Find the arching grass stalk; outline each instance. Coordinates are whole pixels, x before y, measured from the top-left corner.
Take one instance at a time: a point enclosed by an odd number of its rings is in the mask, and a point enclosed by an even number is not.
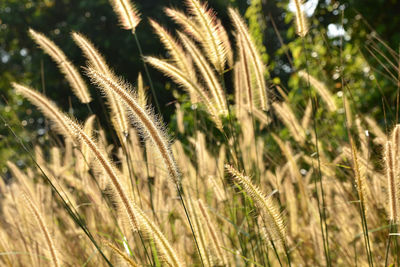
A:
[[[203,263],[195,234],[193,230],[192,225],[183,197],[180,181],[181,177],[169,144],[167,135],[164,133],[162,123],[158,120],[156,116],[152,114],[150,108],[144,107],[138,103],[136,95],[131,89],[130,85],[126,84],[121,80],[115,80],[113,75],[108,76],[89,67],[87,70],[87,74],[91,79],[94,84],[98,85],[101,90],[106,92],[108,91],[114,93],[126,106],[131,115],[131,117],[139,131],[140,134],[145,138],[149,139],[157,150],[167,169],[170,178],[175,185],[182,205],[191,228],[193,237],[200,256],[201,262]]]

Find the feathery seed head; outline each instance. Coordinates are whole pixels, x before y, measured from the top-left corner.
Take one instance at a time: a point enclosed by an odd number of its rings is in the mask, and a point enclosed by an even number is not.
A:
[[[179,32],[178,34],[187,51],[191,54],[194,61],[201,73],[213,97],[216,104],[217,104],[218,112],[221,114],[227,114],[227,107],[225,94],[214,72],[200,51],[194,43],[185,35]]]
[[[352,154],[353,164],[353,170],[355,175],[356,185],[356,186],[361,204],[362,204],[365,211],[367,210],[367,196],[368,192],[367,188],[366,179],[365,167],[359,162],[357,149],[354,143],[352,138],[350,136],[350,142]]]
[[[32,38],[52,59],[57,63],[59,68],[64,75],[71,87],[74,93],[82,103],[90,103],[91,99],[89,91],[84,81],[78,71],[68,59],[62,51],[54,42],[49,39],[43,34],[30,29],[29,33]]]
[[[88,60],[88,65],[94,69],[102,73],[112,76],[112,72],[109,68],[104,59],[91,42],[85,37],[81,34],[77,33],[72,34],[74,40],[77,44],[82,50],[85,56]],[[107,104],[109,105],[113,119],[112,120],[113,125],[121,142],[124,142],[125,138],[129,131],[128,121],[125,108],[118,100],[118,99],[114,94],[106,92],[107,100]]]
[[[210,97],[208,92],[200,85],[196,82],[190,79],[187,75],[173,65],[162,60],[152,57],[146,57],[145,60],[150,64],[172,78],[175,82],[183,87],[190,93],[196,93],[199,97],[201,102],[206,106],[207,110],[211,116],[211,117],[218,128],[222,131],[222,124],[216,104],[212,98]]]
[[[386,173],[387,179],[389,203],[390,215],[390,220],[396,222],[399,220],[398,213],[398,207],[399,195],[398,188],[397,183],[398,185],[398,179],[395,175],[394,164],[393,145],[391,141],[387,141],[386,143],[385,150],[385,159],[384,157],[385,163]]]
[[[259,188],[251,182],[250,178],[237,170],[229,164],[225,164],[225,167],[228,173],[231,174],[234,179],[252,199],[254,202],[264,220],[265,223],[273,242],[279,244],[283,246],[285,242],[286,236],[286,229],[284,221],[281,213],[278,206],[273,200],[271,196],[266,196]]]
[[[76,44],[80,47],[88,61],[91,66],[97,70],[106,73],[110,72],[109,71],[109,69],[104,59],[100,53],[98,51],[90,40],[82,34],[77,32],[72,32],[72,37]]]
[[[263,110],[268,110],[267,89],[264,76],[266,71],[266,69],[259,53],[243,19],[241,17],[238,11],[232,8],[229,8],[229,13],[237,33],[236,39],[238,50],[240,51],[241,61],[245,60],[246,61],[241,63],[246,65],[242,69],[242,71],[247,71],[247,76],[249,77],[249,81],[246,86],[250,88],[252,96],[251,97],[250,103],[254,103],[255,106]]]
[[[293,0],[294,2],[296,11],[295,12],[296,24],[297,34],[301,37],[305,37],[309,29],[308,24],[308,22],[302,5],[301,0]]]
[[[171,151],[168,139],[164,132],[162,124],[159,119],[155,118],[150,110],[143,107],[138,103],[136,95],[133,95],[129,85],[125,83],[121,80],[117,81],[97,71],[89,67],[87,71],[88,76],[91,78],[92,82],[99,86],[104,91],[108,91],[115,94],[126,105],[127,109],[131,112],[132,118],[144,137],[148,137],[157,148],[168,170],[168,173],[175,183],[180,183],[180,175]]]
[[[135,29],[139,23],[141,19],[140,14],[134,4],[129,0],[110,0],[111,3],[115,13],[116,13],[119,19],[121,25],[123,29],[130,30],[135,33]]]
[[[72,128],[66,123],[65,119],[65,115],[58,109],[57,105],[40,93],[30,88],[16,83],[12,83],[13,88],[19,93],[29,100],[33,104],[39,108],[44,114],[54,122],[57,130],[62,134],[66,136],[66,138],[70,138],[74,141],[74,134]]]
[[[392,142],[394,154],[394,156],[396,160],[396,164],[398,164],[398,159],[400,155],[400,124],[397,124],[394,129],[392,133]]]
[[[232,53],[228,37],[226,32],[219,19],[217,19],[213,10],[207,7],[207,4],[203,4],[198,0],[186,0],[189,12],[193,17],[194,23],[196,30],[199,34],[200,40],[198,40],[202,46],[205,53],[216,69],[219,73],[223,73],[227,60],[232,64]]]

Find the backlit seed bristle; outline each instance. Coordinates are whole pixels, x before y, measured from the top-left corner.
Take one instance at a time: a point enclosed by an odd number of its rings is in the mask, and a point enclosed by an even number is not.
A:
[[[239,54],[239,64],[238,68],[240,69],[242,73],[240,74],[242,81],[241,87],[239,87],[239,90],[241,90],[240,94],[242,98],[244,106],[251,111],[255,108],[256,105],[254,100],[254,96],[253,88],[252,84],[251,71],[247,57],[246,50],[244,49],[243,38],[239,35],[238,34],[237,39]]]
[[[306,130],[307,130],[310,124],[312,116],[312,104],[311,100],[309,100],[306,107],[301,123],[301,127]]]
[[[138,102],[142,107],[146,107],[148,101],[146,91],[143,83],[143,79],[141,73],[138,74],[137,83],[137,94]]]
[[[33,40],[54,60],[58,65],[61,71],[65,76],[75,94],[79,99],[83,103],[87,103],[91,102],[91,99],[89,91],[84,81],[78,71],[68,59],[58,46],[56,46],[54,42],[47,38],[44,34],[36,32],[32,29],[29,29],[29,33]]]
[[[272,104],[272,105],[276,112],[278,116],[287,127],[292,134],[292,136],[295,140],[301,144],[305,142],[306,137],[304,129],[301,126],[292,110],[287,103],[283,102],[284,103],[278,103],[276,102]]]
[[[397,202],[398,201],[400,201],[400,161],[399,163],[400,157],[400,124],[397,124],[394,128],[393,132],[392,133],[392,145],[393,153],[392,151],[393,161],[393,166],[394,170],[393,171],[395,179],[396,195]],[[397,214],[398,216],[398,220],[400,220],[400,209]],[[399,205],[398,202],[397,205]]]
[[[368,130],[372,132],[376,137],[374,140],[374,142],[376,142],[382,145],[384,145],[387,138],[386,134],[383,132],[377,122],[372,118],[368,116],[364,116],[364,118],[365,122],[369,125]]]
[[[129,198],[126,194],[115,172],[114,168],[105,154],[99,150],[98,146],[94,142],[83,130],[80,125],[75,122],[52,105],[50,101],[42,95],[20,85],[14,84],[14,88],[30,100],[42,110],[45,115],[55,123],[62,134],[67,138],[71,138],[74,140],[78,140],[86,145],[93,156],[99,163],[105,173],[110,179],[126,211],[132,227],[132,229],[136,229],[136,220],[131,208]]]
[[[398,158],[399,160],[400,152],[400,124],[397,124],[394,128],[392,134],[392,142],[394,154],[395,162],[396,165],[399,165]]]
[[[192,219],[193,223],[192,222],[193,231],[198,240],[199,253],[202,259],[203,264],[205,267],[209,267],[213,266],[213,263],[212,258],[210,252],[208,248],[208,240],[206,234],[204,230],[204,224],[200,217],[199,213],[199,209],[196,206],[194,202],[191,198],[188,198],[186,202],[188,203],[188,211]]]
[[[204,219],[210,238],[211,239],[215,249],[216,249],[216,254],[219,260],[222,265],[227,265],[228,263],[225,253],[223,250],[223,246],[221,242],[217,232],[211,220],[202,200],[200,198],[197,202],[200,212],[200,213]]]
[[[272,121],[270,117],[264,112],[256,108],[254,109],[253,110],[253,114],[256,119],[257,117],[257,119],[263,126],[264,127],[268,126],[271,122]]]
[[[104,58],[102,56],[97,50],[93,44],[87,37],[80,33],[76,32],[72,32],[72,37],[76,44],[80,47],[84,54],[87,59],[90,63],[93,68],[104,73],[108,73],[109,69]]]
[[[92,138],[84,132],[80,125],[65,116],[65,120],[70,126],[74,131],[76,138],[86,145],[92,156],[96,159],[104,174],[109,178],[115,192],[121,202],[129,220],[130,225],[133,231],[137,230],[137,220],[135,214],[133,210],[131,201],[129,196],[127,195],[126,190],[121,183],[121,178],[117,176],[117,171],[105,153],[99,149],[98,145],[94,142]]]
[[[171,8],[165,8],[164,10],[167,15],[174,20],[177,24],[181,25],[185,32],[191,36],[199,42],[203,40],[204,38],[196,22],[191,19],[193,18],[186,16],[186,14],[185,13]]]
[[[110,0],[111,3],[115,13],[117,14],[120,23],[122,28],[134,32],[137,26],[140,22],[141,21],[140,14],[137,10],[136,6],[129,0]]]
[[[295,5],[295,10],[296,28],[297,34],[301,37],[305,37],[309,29],[308,24],[308,22],[304,11],[302,5],[301,0],[293,0]]]
[[[82,105],[73,92],[62,93],[57,85],[76,84],[75,75],[66,73],[73,68],[65,53],[43,34],[30,30],[31,36],[45,52],[39,51],[57,71],[63,68],[68,81],[58,81],[45,63],[36,65],[38,59],[29,48],[18,48],[24,40],[0,44],[0,59],[6,65],[1,86],[14,77],[21,77],[35,89],[15,82],[3,92],[0,101],[0,195],[0,266],[170,266],[366,266],[395,264],[399,250],[396,241],[400,219],[400,127],[395,96],[398,52],[374,34],[368,36],[366,44],[372,58],[364,57],[357,45],[357,33],[352,28],[357,20],[342,15],[347,35],[338,27],[339,35],[333,38],[325,27],[315,27],[308,35],[307,18],[317,22],[325,11],[319,4],[312,17],[315,1],[299,0],[295,2],[258,0],[236,1],[183,0],[172,8],[150,7],[152,1],[108,0],[108,8],[128,31],[116,28],[121,34],[132,34],[131,47],[123,47],[128,39],[115,35],[107,13],[102,14],[94,5],[84,6],[85,14],[71,29],[85,29],[85,33],[72,32],[64,45],[77,44],[69,52],[80,52],[84,78],[96,103]],[[53,36],[62,39],[68,24],[47,20]],[[134,3],[153,17],[143,24]],[[326,8],[350,10],[352,6],[331,1]],[[7,21],[0,21],[0,27],[6,33],[15,31]],[[14,64],[15,59],[29,67],[25,74]],[[284,20],[298,20],[297,26],[281,27]],[[130,74],[125,79],[115,73],[114,68]],[[295,12],[297,6],[299,15],[275,12],[279,9]],[[10,15],[22,10],[11,4]],[[164,24],[162,10],[167,14],[170,23]],[[79,23],[90,20],[94,23],[85,27]],[[307,83],[312,87],[310,92],[301,87]],[[340,54],[340,39],[346,41]],[[30,72],[36,68],[38,76],[34,77]],[[108,30],[103,34],[97,31],[102,27]],[[272,28],[265,28],[265,18]],[[159,107],[156,114],[152,100]],[[100,53],[100,46],[108,50]],[[46,95],[55,97],[53,102]]]
[[[156,246],[164,261],[165,261],[171,266],[175,266],[180,267],[185,265],[178,256],[174,249],[173,249],[171,245],[164,235],[158,227],[153,221],[149,219],[141,209],[134,204],[133,203],[133,207],[137,216],[140,230],[142,231],[152,239],[153,239]]]
[[[240,62],[236,62],[234,68],[234,83],[235,103],[236,114],[239,118],[243,111],[246,101],[243,86],[244,88],[244,83],[242,75],[242,69],[241,64]]]

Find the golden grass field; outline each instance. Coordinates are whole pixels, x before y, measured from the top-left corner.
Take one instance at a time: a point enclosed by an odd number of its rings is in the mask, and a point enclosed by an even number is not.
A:
[[[88,63],[82,68],[73,65],[64,52],[44,34],[31,28],[29,35],[46,54],[52,58],[71,86],[73,94],[85,105],[93,100],[83,75],[87,76],[108,105],[113,131],[118,141],[111,144],[96,114],[89,108],[86,121],[78,121],[37,90],[18,83],[13,83],[13,89],[40,110],[51,123],[52,129],[62,137],[58,145],[47,147],[36,146],[30,153],[35,164],[22,170],[13,162],[7,163],[13,177],[10,182],[0,181],[1,208],[0,255],[1,266],[381,266],[399,263],[396,225],[400,217],[400,125],[390,130],[388,135],[371,116],[354,114],[345,95],[339,100],[324,83],[304,69],[295,72],[307,85],[307,93],[302,96],[308,104],[302,111],[294,107],[283,90],[277,88],[280,97],[271,97],[270,85],[265,79],[267,70],[244,20],[235,8],[227,10],[234,30],[232,39],[211,9],[201,0],[186,0],[187,10],[165,9],[166,14],[177,24],[176,32],[170,32],[154,20],[150,20],[151,27],[169,53],[169,58],[143,57],[146,68],[133,87],[110,68],[94,44],[83,33],[73,32],[71,36]],[[195,128],[188,130],[184,109],[177,103],[175,114],[178,134],[185,139],[170,137],[157,108],[147,98],[154,88],[147,89],[148,68],[155,68],[169,77],[189,96],[195,116]],[[328,138],[319,135],[315,112],[335,112],[340,109],[344,110],[346,139],[337,141],[339,149],[331,149]],[[135,35],[135,27],[141,22],[140,11],[128,0],[111,0],[122,27],[132,33],[132,42],[139,41]],[[296,0],[296,21],[298,38],[306,38],[308,30],[307,18],[302,14],[300,1]],[[284,138],[271,126],[273,115],[288,133]],[[230,83],[225,83],[228,70],[232,73]],[[232,85],[232,95],[227,94],[227,84]],[[271,142],[278,148],[274,153],[270,152]]]

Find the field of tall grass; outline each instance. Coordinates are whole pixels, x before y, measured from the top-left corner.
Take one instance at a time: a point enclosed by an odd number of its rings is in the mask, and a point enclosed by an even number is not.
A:
[[[177,25],[176,32],[170,32],[154,20],[149,20],[152,29],[168,52],[168,58],[160,58],[142,54],[144,75],[139,73],[134,87],[108,66],[106,58],[83,33],[73,32],[71,36],[87,61],[86,66],[76,67],[53,41],[35,29],[29,29],[29,36],[57,65],[70,85],[73,93],[87,108],[87,120],[80,121],[65,112],[38,90],[16,82],[11,87],[45,115],[58,139],[51,147],[37,146],[32,150],[21,140],[21,145],[32,160],[32,165],[22,169],[10,160],[7,164],[13,176],[10,181],[0,180],[1,211],[0,260],[2,266],[381,266],[398,266],[400,262],[397,226],[400,216],[400,124],[389,130],[383,128],[368,114],[353,113],[351,93],[341,80],[342,94],[339,98],[318,77],[311,75],[308,65],[294,71],[306,87],[301,96],[306,106],[300,109],[291,103],[286,91],[268,80],[268,70],[242,16],[233,8],[227,9],[234,32],[228,33],[212,9],[201,0],[185,0],[187,10],[179,10],[166,7],[165,12]],[[162,119],[149,68],[157,69],[182,88],[190,101],[190,109],[184,109],[177,101],[174,121],[177,131],[173,139]],[[141,44],[134,30],[141,22],[140,12],[130,0],[111,0],[112,6],[120,21],[120,26],[132,34],[132,42]],[[111,119],[110,125],[102,125],[90,106],[93,97],[83,76],[87,76],[106,102]],[[340,114],[345,118],[341,126],[347,137],[336,141],[319,131],[330,127],[320,114]],[[300,54],[306,58],[310,52],[306,48],[309,26],[299,0],[295,0],[297,35],[305,44]],[[114,139],[106,137],[111,127]]]

